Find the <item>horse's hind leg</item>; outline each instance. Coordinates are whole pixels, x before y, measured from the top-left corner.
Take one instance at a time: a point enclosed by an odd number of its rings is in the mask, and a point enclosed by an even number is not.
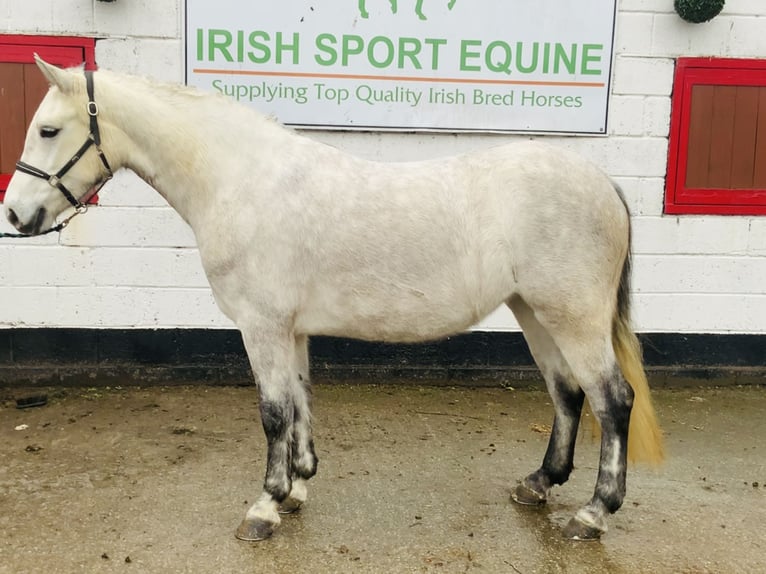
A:
[[[622,506],[626,491],[627,451],[629,426],[634,394],[633,390],[624,378],[614,356],[611,342],[607,337],[602,346],[604,351],[602,357],[592,357],[590,362],[586,358],[586,352],[581,345],[572,345],[571,353],[564,352],[583,382],[583,388],[602,431],[599,469],[594,494],[590,502],[578,511],[563,531],[566,538],[582,540],[595,539],[607,530],[606,517],[615,512]],[[583,360],[577,361],[576,354],[581,354]],[[593,359],[601,364],[594,364]]]
[[[625,497],[628,429],[633,400],[633,390],[623,377],[615,356],[612,340],[612,322],[605,308],[593,309],[590,316],[573,317],[547,306],[544,311],[536,313],[523,300],[515,299],[509,303],[524,331],[532,352],[546,380],[556,411],[551,439],[541,468],[527,477],[514,493],[514,500],[528,504],[544,502],[551,486],[565,482],[571,470],[577,429],[584,393],[602,429],[601,450],[598,476],[594,494],[589,503],[579,510],[564,529],[565,537],[578,540],[597,539],[607,530],[606,517],[620,508]]]
[[[626,491],[627,445],[629,426],[634,394],[633,390],[624,378],[616,359],[611,336],[611,321],[595,319],[591,321],[559,322],[559,330],[549,330],[572,372],[583,389],[602,431],[599,469],[594,494],[590,502],[580,509],[564,529],[565,537],[578,540],[598,539],[607,529],[606,516],[617,511],[622,505]]]
[[[544,378],[550,395],[553,401],[555,413],[551,436],[541,467],[526,477],[512,493],[512,499],[520,504],[535,505],[546,503],[551,486],[564,484],[568,479],[572,470],[577,431],[585,395],[572,375],[568,365],[553,339],[536,318],[530,307],[520,298],[516,298],[508,303],[521,326],[531,352]]]
[[[306,336],[296,337],[295,352],[297,379],[295,386],[292,455],[292,488],[288,497],[279,507],[279,513],[287,514],[297,511],[307,499],[306,481],[316,474],[318,460],[315,453],[312,432],[310,398],[308,340]]]
[[[269,329],[258,325],[250,325],[248,329],[243,331],[243,339],[260,392],[260,415],[267,442],[267,465],[262,494],[248,511],[236,533],[237,537],[244,540],[261,540],[269,537],[280,522],[278,506],[286,500],[291,493],[295,427],[296,404],[302,399],[296,393],[298,377],[295,340],[292,334]]]

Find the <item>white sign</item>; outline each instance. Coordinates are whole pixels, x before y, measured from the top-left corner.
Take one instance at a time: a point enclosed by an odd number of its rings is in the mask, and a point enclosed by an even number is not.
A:
[[[186,0],[186,80],[189,85],[221,93],[277,117],[282,123],[314,128],[457,131],[539,132],[605,134],[606,127],[616,0],[333,0],[282,0],[278,2],[235,0]]]

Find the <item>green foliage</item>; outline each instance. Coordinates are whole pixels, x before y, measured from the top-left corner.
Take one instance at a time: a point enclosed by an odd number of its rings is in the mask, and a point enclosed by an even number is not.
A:
[[[677,13],[685,20],[689,22],[696,23],[707,22],[719,14],[724,6],[726,0],[674,0],[674,6]]]

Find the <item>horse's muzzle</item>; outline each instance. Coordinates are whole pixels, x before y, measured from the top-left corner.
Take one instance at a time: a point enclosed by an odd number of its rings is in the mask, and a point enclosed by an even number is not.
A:
[[[35,217],[29,222],[25,224],[21,222],[14,210],[10,208],[7,209],[7,218],[12,225],[22,234],[34,235],[39,233],[47,214],[45,207],[40,207],[36,213]]]

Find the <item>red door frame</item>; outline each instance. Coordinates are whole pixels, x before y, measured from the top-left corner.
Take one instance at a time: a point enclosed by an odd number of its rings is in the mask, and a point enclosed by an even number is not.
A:
[[[95,38],[55,36],[11,35],[0,34],[0,62],[7,63],[33,63],[35,52],[47,61],[58,66],[69,67],[84,64],[86,69],[96,70],[95,55]],[[0,174],[0,203],[3,199],[5,190],[12,174]]]
[[[696,84],[719,85],[749,85],[766,86],[766,60],[750,59],[698,58],[679,58],[676,65],[672,105],[665,201],[665,214],[717,214],[740,215],[766,215],[766,189],[699,189],[686,187],[686,164],[689,142],[688,138],[691,107],[692,86]]]

